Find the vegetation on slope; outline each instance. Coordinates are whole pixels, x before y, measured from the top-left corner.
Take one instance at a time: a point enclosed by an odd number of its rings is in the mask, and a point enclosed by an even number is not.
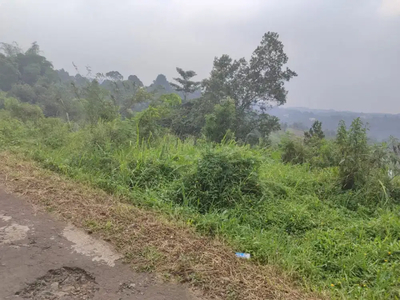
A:
[[[181,140],[169,134],[150,142],[137,140],[135,120],[103,122],[71,132],[69,126],[55,119],[40,118],[36,123],[30,121],[24,122],[10,116],[11,111],[1,111],[1,147],[23,150],[48,168],[94,185],[113,193],[126,195],[137,205],[151,206],[186,221],[204,234],[222,236],[231,242],[238,250],[251,253],[253,258],[261,263],[279,265],[306,284],[318,289],[330,289],[349,298],[361,297],[394,298],[397,294],[400,275],[398,267],[400,248],[398,239],[400,232],[398,197],[400,190],[397,177],[390,180],[385,169],[365,166],[366,161],[361,158],[356,167],[350,163],[331,167],[313,167],[308,163],[292,165],[281,162],[281,154],[286,149],[254,148],[234,143],[211,144],[203,140]],[[349,188],[347,178],[354,173],[354,186]],[[371,159],[375,152],[367,147]]]
[[[70,98],[70,107],[51,93],[56,104],[57,119],[42,111],[49,108],[40,101],[28,101],[12,91],[16,85],[21,92],[20,81],[27,76],[12,78],[9,92],[0,96],[0,148],[21,151],[38,161],[45,167],[101,188],[108,192],[126,196],[136,205],[158,209],[181,220],[206,235],[223,237],[239,251],[251,253],[254,260],[260,263],[279,266],[306,286],[316,290],[329,290],[334,295],[349,298],[399,298],[400,224],[400,179],[398,175],[398,143],[369,145],[367,141],[366,128],[360,119],[355,119],[349,128],[341,121],[335,140],[325,140],[320,122],[314,123],[301,140],[289,135],[284,137],[274,145],[269,140],[270,133],[279,129],[279,120],[263,111],[257,114],[251,107],[256,104],[285,103],[287,93],[283,86],[284,82],[296,75],[292,70],[281,68],[288,61],[276,34],[267,33],[249,62],[243,59],[235,61],[226,56],[216,59],[210,78],[203,82],[204,94],[199,100],[183,102],[176,94],[151,94],[139,87],[128,93],[111,93],[94,80],[80,88],[72,85],[77,98]],[[20,58],[27,55],[17,51],[1,58],[18,66]],[[37,74],[28,84],[33,90],[46,72]],[[134,110],[135,105],[142,103],[148,107],[138,112]],[[184,92],[185,80],[192,79],[185,75],[180,82]],[[54,83],[48,83],[46,91],[54,89]],[[30,72],[31,67],[18,72]]]

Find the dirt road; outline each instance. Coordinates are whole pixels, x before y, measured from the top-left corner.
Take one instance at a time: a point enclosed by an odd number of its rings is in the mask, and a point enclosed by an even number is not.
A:
[[[102,299],[106,300],[119,299],[196,299],[194,295],[186,288],[180,285],[159,283],[152,275],[135,273],[129,267],[121,262],[121,257],[106,242],[98,240],[77,228],[54,219],[51,215],[38,211],[28,202],[5,193],[0,186],[0,299]]]

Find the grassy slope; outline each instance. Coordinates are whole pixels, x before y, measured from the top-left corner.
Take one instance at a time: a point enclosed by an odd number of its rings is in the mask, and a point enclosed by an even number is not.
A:
[[[121,142],[107,136],[108,128],[99,125],[95,131],[83,130],[69,134],[59,128],[56,132],[43,134],[35,129],[33,133],[15,121],[13,132],[8,134],[4,147],[24,152],[47,168],[67,175],[79,181],[88,182],[109,192],[124,196],[137,206],[151,207],[193,226],[201,233],[223,237],[238,251],[250,252],[257,262],[279,266],[306,286],[315,290],[330,291],[334,295],[347,298],[391,299],[399,296],[400,270],[398,266],[400,258],[400,223],[398,206],[376,208],[373,212],[362,206],[351,211],[341,204],[359,200],[360,194],[340,193],[335,188],[337,169],[310,170],[307,166],[294,166],[281,164],[278,153],[232,145],[219,145],[212,149],[209,144],[198,142],[196,146],[189,140],[182,142],[168,135],[160,142],[151,146],[135,141],[128,143],[123,138]],[[171,201],[171,196],[187,177],[195,171],[197,162],[206,151],[225,154],[234,153],[260,160],[259,178],[262,185],[263,195],[256,200],[243,201],[228,209],[200,214],[189,204],[178,205]],[[162,171],[165,167],[172,171],[167,174]],[[384,193],[376,193],[377,198],[384,197]]]
[[[235,257],[233,250],[220,240],[201,236],[185,223],[165,215],[160,211],[145,209],[129,204],[130,200],[123,197],[112,196],[99,189],[93,188],[44,169],[24,155],[1,151],[0,156],[0,185],[10,192],[22,195],[31,202],[52,212],[114,245],[117,250],[125,256],[126,262],[131,264],[138,272],[154,271],[165,280],[176,279],[180,282],[189,284],[196,289],[200,299],[246,299],[251,300],[266,299],[321,299],[316,294],[306,293],[294,285],[292,280],[278,269],[271,266],[263,266]]]

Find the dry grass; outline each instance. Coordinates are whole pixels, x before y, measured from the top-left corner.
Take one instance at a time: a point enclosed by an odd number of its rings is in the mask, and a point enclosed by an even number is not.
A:
[[[0,153],[0,183],[10,192],[24,196],[31,202],[54,212],[75,225],[92,232],[115,246],[137,270],[153,271],[166,278],[171,277],[187,283],[204,294],[201,298],[246,299],[320,299],[320,296],[305,292],[294,285],[292,280],[273,267],[260,265],[236,258],[233,250],[220,241],[200,236],[187,225],[168,220],[157,213],[132,206],[122,199],[107,194],[99,189],[95,189],[42,169],[36,163],[10,153]]]

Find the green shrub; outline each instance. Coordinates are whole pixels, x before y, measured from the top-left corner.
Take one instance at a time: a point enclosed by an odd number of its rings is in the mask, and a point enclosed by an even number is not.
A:
[[[84,128],[85,141],[86,145],[96,148],[99,147],[104,148],[108,147],[113,146],[113,148],[120,148],[129,144],[136,143],[136,128],[135,121],[130,119],[120,120],[122,119],[116,119],[110,122],[100,121],[94,126],[88,126]]]
[[[36,122],[40,119],[44,118],[43,112],[42,111],[39,106],[35,105],[32,105],[28,103],[20,103],[17,99],[13,98],[6,98],[4,102],[5,109],[9,111],[11,116],[25,122],[31,121],[32,122]]]
[[[37,122],[37,131],[42,142],[47,146],[54,149],[60,148],[66,144],[69,132],[68,125],[58,118],[44,118]]]
[[[281,158],[284,163],[301,164],[305,162],[306,160],[306,150],[303,144],[300,140],[287,135],[288,136],[286,136],[282,138],[281,147],[282,151]]]
[[[24,141],[29,134],[25,126],[21,121],[11,117],[9,111],[0,110],[0,148],[4,148],[20,144]]]
[[[352,122],[349,130],[347,131],[344,121],[339,124],[339,126],[336,141],[339,148],[340,159],[339,168],[341,185],[344,190],[357,188],[358,187],[362,187],[366,182],[370,171],[369,156],[369,148],[367,142],[366,128],[363,124],[359,117]]]
[[[160,121],[163,115],[163,110],[159,107],[148,106],[148,108],[140,112],[135,115],[136,129],[137,135],[141,142],[144,141],[148,141],[152,138],[157,138],[161,136],[166,133],[166,129],[161,126]]]
[[[129,164],[131,171],[129,178],[129,185],[131,189],[136,187],[143,188],[154,188],[160,185],[161,183],[170,182],[175,179],[177,175],[174,168],[166,163],[161,161],[151,161],[147,162],[139,161],[135,161]]]
[[[189,205],[195,207],[199,212],[204,213],[211,210],[223,210],[235,206],[236,204],[248,201],[249,197],[260,197],[262,193],[258,177],[259,162],[255,159],[250,157],[244,157],[238,150],[231,153],[224,153],[214,150],[204,154],[197,164],[197,167],[194,173],[184,178],[182,187],[179,187],[177,201],[182,204],[185,202]]]

